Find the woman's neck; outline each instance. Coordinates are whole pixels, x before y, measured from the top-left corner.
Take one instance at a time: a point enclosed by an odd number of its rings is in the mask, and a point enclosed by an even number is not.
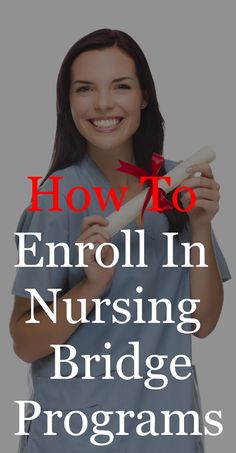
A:
[[[90,146],[87,151],[90,156],[114,188],[117,188],[121,186],[130,186],[137,183],[137,178],[133,176],[115,170],[119,167],[119,160],[123,160],[130,163],[135,164],[135,160],[133,150],[133,144],[125,144],[122,148],[122,146],[116,149],[105,150],[103,149],[99,149]]]

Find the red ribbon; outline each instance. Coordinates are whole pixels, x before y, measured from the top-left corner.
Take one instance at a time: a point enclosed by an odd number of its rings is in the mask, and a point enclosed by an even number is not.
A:
[[[164,163],[164,158],[160,155],[154,152],[152,156],[151,167],[151,173],[149,173],[145,170],[137,166],[121,160],[119,160],[121,167],[117,168],[117,170],[140,178],[142,176],[156,176],[159,172]],[[173,209],[172,204],[166,199],[164,190],[158,187],[158,206],[161,208],[162,212]],[[146,209],[152,196],[152,185],[151,181],[147,181],[149,188],[145,198],[144,203],[142,208],[141,219],[143,219],[144,212]]]

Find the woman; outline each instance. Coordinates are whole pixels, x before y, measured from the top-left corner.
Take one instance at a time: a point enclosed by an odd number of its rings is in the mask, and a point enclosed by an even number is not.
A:
[[[120,159],[150,171],[153,152],[163,154],[164,122],[159,109],[154,84],[147,61],[135,41],[124,32],[105,29],[96,31],[79,40],[69,51],[62,64],[57,83],[57,109],[58,119],[53,158],[49,171],[41,188],[42,192],[52,191],[52,182],[48,176],[61,176],[59,196],[60,212],[48,211],[52,204],[51,196],[39,195],[41,211],[32,212],[24,211],[17,232],[41,232],[43,237],[37,244],[37,257],[28,252],[27,263],[33,267],[19,268],[13,289],[15,304],[11,320],[11,330],[16,354],[27,362],[32,363],[32,376],[34,388],[32,399],[39,403],[43,412],[31,422],[29,440],[22,441],[21,450],[33,453],[95,451],[100,443],[102,451],[117,452],[166,451],[174,453],[203,451],[202,428],[196,429],[192,419],[186,422],[186,431],[194,436],[179,432],[178,422],[172,421],[173,435],[166,433],[161,410],[198,411],[196,401],[197,391],[194,371],[192,367],[188,379],[173,379],[166,362],[162,369],[169,384],[152,390],[143,385],[142,377],[145,373],[146,357],[158,354],[171,360],[179,355],[191,358],[191,335],[181,332],[171,324],[177,324],[179,317],[178,301],[185,298],[200,299],[193,314],[201,326],[195,334],[204,338],[214,329],[220,314],[223,298],[222,281],[230,278],[227,266],[211,232],[211,221],[218,210],[219,188],[208,165],[199,165],[190,169],[186,184],[195,191],[197,203],[188,216],[174,210],[163,214],[145,211],[144,225],[140,217],[127,227],[131,233],[133,267],[124,270],[120,264],[124,261],[124,236],[120,232],[112,239],[121,254],[118,266],[108,267],[113,255],[109,246],[103,249],[102,258],[106,267],[98,264],[95,255],[96,248],[105,242],[111,242],[105,218],[114,208],[111,198],[103,212],[93,191],[94,186],[103,187],[105,196],[112,187],[119,199],[121,186],[127,187],[123,203],[132,198],[142,190],[137,177],[116,171]],[[170,326],[165,325],[165,310],[159,306],[159,323],[150,323],[150,304],[142,304],[142,322],[134,322],[136,303],[130,304],[131,323],[114,323],[111,314],[111,307],[105,303],[101,306],[102,323],[94,323],[94,299],[106,298],[112,301],[119,297],[128,300],[156,298],[172,300]],[[136,430],[137,421],[131,412],[126,418],[125,433],[117,435],[119,422],[117,413],[109,422],[112,439],[103,431],[99,436],[93,435],[91,417],[96,410],[108,411],[131,410],[136,414],[141,411],[152,411],[158,417],[155,435],[147,430],[141,434]],[[73,346],[78,354],[74,360],[78,367],[78,374],[72,379],[50,379],[55,373],[55,346],[59,344]],[[57,303],[57,322],[53,323],[40,304],[37,308],[37,323],[24,323],[29,319],[30,297],[29,287],[35,288],[43,299],[52,307],[53,295],[49,288],[60,288]],[[139,345],[140,378],[121,380],[116,365],[120,357],[131,353]],[[48,259],[47,243],[68,243],[73,254],[69,266],[63,266],[63,255],[60,247],[56,252],[56,262],[59,267],[36,266],[39,256]],[[81,186],[90,192],[90,203],[87,209],[79,213],[68,208],[67,195],[70,188]],[[180,243],[189,241],[204,243],[207,267],[197,267],[199,257],[196,248],[191,251],[192,267],[184,268],[184,248]],[[98,358],[90,364],[95,379],[82,380],[88,371],[81,357],[111,354],[111,376],[104,381],[104,363]],[[170,231],[179,233],[174,239],[175,267],[166,269],[166,236],[161,233]],[[80,319],[82,306],[77,303],[78,298],[86,300],[87,323],[72,323],[67,320],[65,299],[72,301],[72,319]],[[145,228],[146,267],[138,267],[138,236],[135,230]],[[88,420],[88,426],[83,435],[74,435],[81,430],[78,419],[81,414],[71,416],[69,433],[63,421],[69,411],[83,411]],[[75,242],[94,245],[93,249],[85,248],[84,264],[88,267],[76,267]],[[61,410],[53,419],[53,430],[57,435],[45,435],[47,419],[46,410]],[[62,350],[61,376],[70,375],[70,366],[66,361],[68,349]],[[84,202],[82,191],[76,190],[73,197],[73,205],[80,208]],[[132,359],[125,362],[126,377],[132,375]],[[175,164],[166,160],[160,175],[170,170]],[[32,236],[25,237],[25,247],[32,247]],[[189,202],[185,193],[181,200],[185,207]],[[160,362],[153,370],[161,369]],[[29,411],[33,412],[33,406],[29,404]],[[201,177],[193,176],[200,171]]]

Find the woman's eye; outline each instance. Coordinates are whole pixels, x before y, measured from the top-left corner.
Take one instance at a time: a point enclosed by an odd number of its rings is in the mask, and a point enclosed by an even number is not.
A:
[[[123,84],[120,84],[116,85],[116,87],[115,88],[123,90],[124,88],[124,90],[128,89],[128,90],[132,88],[128,85],[126,84],[121,83]]]
[[[76,93],[85,93],[91,90],[92,89],[91,86],[87,85],[87,87],[85,84],[84,86],[80,86],[80,87],[76,89]]]

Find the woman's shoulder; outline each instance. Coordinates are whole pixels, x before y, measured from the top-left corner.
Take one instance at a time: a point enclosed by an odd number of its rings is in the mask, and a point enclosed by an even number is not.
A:
[[[41,192],[53,190],[56,186],[61,196],[66,196],[69,190],[74,187],[80,185],[84,182],[84,177],[82,169],[82,162],[77,162],[73,164],[62,169],[57,170],[50,175],[44,182],[40,187],[39,190]]]
[[[40,225],[48,225],[53,222],[55,223],[66,221],[68,215],[67,202],[67,197],[70,190],[75,187],[84,185],[84,178],[81,169],[80,163],[76,163],[74,164],[54,172],[47,178],[41,186],[31,190],[31,199],[23,211],[18,222],[17,231],[25,231],[36,228]]]

